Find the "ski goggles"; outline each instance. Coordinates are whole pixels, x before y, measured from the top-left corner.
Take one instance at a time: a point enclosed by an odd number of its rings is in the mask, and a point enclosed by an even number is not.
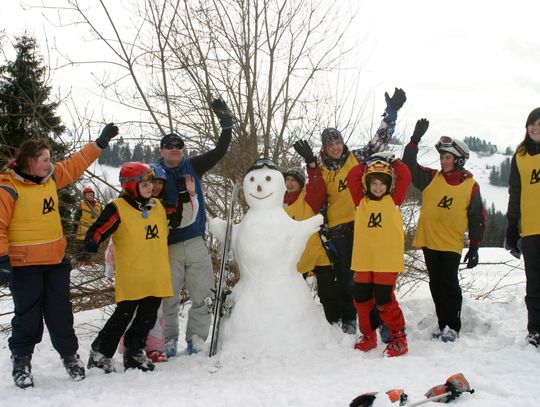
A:
[[[185,146],[185,145],[182,140],[182,142],[177,141],[175,142],[169,142],[165,144],[162,148],[167,150],[178,149],[180,150],[184,148]]]
[[[124,177],[120,178],[120,183],[125,183],[134,181],[139,182],[150,182],[155,179],[155,174],[153,170],[152,170],[143,174],[133,177]]]
[[[442,136],[439,140],[435,147],[438,149],[439,148],[453,148],[463,157],[467,158],[470,155],[460,147],[451,137],[447,136]]]
[[[246,174],[253,170],[260,169],[264,167],[266,167],[270,169],[277,170],[277,168],[273,162],[273,161],[267,158],[262,158],[254,161],[252,165],[247,170]]]

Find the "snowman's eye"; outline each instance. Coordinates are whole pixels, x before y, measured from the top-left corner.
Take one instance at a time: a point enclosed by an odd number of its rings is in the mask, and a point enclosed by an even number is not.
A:
[[[252,175],[249,180],[252,182],[254,181],[254,177]]]
[[[271,176],[266,176],[266,181],[270,181],[271,180]]]

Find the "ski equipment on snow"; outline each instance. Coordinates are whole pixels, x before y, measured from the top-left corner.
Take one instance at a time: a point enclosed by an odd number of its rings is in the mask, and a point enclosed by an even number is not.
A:
[[[455,399],[465,392],[474,393],[474,389],[472,389],[462,373],[456,373],[448,378],[444,384],[433,387],[425,393],[426,399],[414,402],[409,402],[408,396],[403,389],[390,389],[386,393],[392,403],[399,402],[399,406],[410,406],[408,407],[418,406],[430,402],[442,402],[447,403]],[[378,393],[374,392],[363,394],[352,400],[350,404],[351,407],[369,407],[373,406],[374,401]]]
[[[210,358],[216,354],[218,342],[221,319],[224,313],[230,313],[230,303],[226,300],[231,291],[226,285],[229,268],[229,264],[232,256],[231,244],[233,221],[233,211],[236,204],[238,193],[241,185],[238,182],[233,185],[227,219],[226,230],[222,252],[220,269],[217,286],[214,292],[214,297],[212,301],[206,304],[212,306],[213,321],[209,354]]]

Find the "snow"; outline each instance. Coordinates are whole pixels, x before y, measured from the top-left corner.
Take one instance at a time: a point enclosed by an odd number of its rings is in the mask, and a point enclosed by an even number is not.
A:
[[[472,394],[465,394],[452,404],[472,406],[536,406],[540,351],[525,343],[526,327],[526,310],[524,302],[524,265],[500,248],[480,248],[480,266],[472,270],[462,269],[462,286],[466,287],[462,316],[463,326],[460,339],[454,343],[444,343],[430,340],[436,321],[427,283],[423,282],[405,297],[398,296],[407,322],[409,353],[401,357],[391,359],[382,357],[383,345],[366,354],[353,350],[354,337],[340,334],[336,346],[286,352],[288,344],[283,342],[283,354],[266,354],[257,342],[249,345],[250,356],[208,357],[207,349],[196,355],[183,354],[158,365],[154,372],[122,371],[121,357],[115,355],[117,373],[107,375],[95,369],[87,370],[87,379],[73,383],[64,370],[46,332],[42,342],[36,348],[33,359],[34,389],[20,390],[13,385],[6,337],[2,337],[2,355],[0,359],[0,391],[3,405],[23,407],[60,406],[80,407],[101,405],[114,406],[140,405],[181,406],[345,406],[360,393],[379,391],[378,404],[386,401],[383,392],[393,388],[403,388],[412,401],[421,400],[428,389],[443,382],[452,374],[462,372],[476,391]],[[107,317],[100,309],[75,314],[75,324],[80,343],[79,353],[86,363],[91,343]],[[181,330],[185,329],[189,304],[181,312]],[[0,311],[9,310],[11,305],[4,300],[0,305]],[[9,316],[0,317],[1,324],[8,322]],[[268,326],[268,335],[274,335],[273,327]],[[322,316],[322,308],[317,304],[318,311]],[[220,362],[221,368],[213,367]]]

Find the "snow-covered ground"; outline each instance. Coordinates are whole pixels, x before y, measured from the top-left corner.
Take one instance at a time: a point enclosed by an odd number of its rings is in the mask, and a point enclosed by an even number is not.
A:
[[[467,406],[537,406],[538,373],[540,351],[525,343],[526,327],[526,311],[524,303],[524,274],[522,262],[515,260],[502,249],[480,248],[480,257],[482,264],[473,270],[462,270],[462,285],[467,286],[462,314],[463,326],[460,339],[454,343],[444,343],[430,340],[436,321],[427,283],[421,283],[416,290],[400,300],[407,323],[409,354],[391,359],[382,357],[383,345],[366,354],[352,349],[354,339],[341,333],[335,346],[292,355],[266,354],[256,343],[250,344],[258,357],[246,358],[230,356],[209,358],[206,352],[190,356],[183,354],[157,366],[155,372],[123,371],[120,356],[115,356],[117,373],[107,375],[94,369],[87,371],[87,379],[73,383],[64,370],[47,334],[37,347],[33,358],[34,388],[22,390],[13,385],[6,337],[1,337],[0,374],[1,406],[60,406],[79,407],[104,405],[109,406],[246,406],[347,406],[353,398],[362,393],[376,391],[381,392],[376,400],[379,405],[390,405],[383,393],[391,388],[403,388],[411,401],[421,400],[425,392],[434,385],[441,384],[452,374],[462,372],[477,392],[463,395],[452,404]],[[91,341],[105,321],[103,311],[95,310],[75,314],[76,329],[80,343],[80,355],[86,362]],[[0,306],[0,313],[9,309],[11,305],[5,301]],[[187,306],[181,314],[182,330],[187,316]],[[219,360],[222,366],[212,374],[213,367]],[[273,327],[268,326],[268,335],[273,335]],[[0,318],[2,324],[9,320],[8,316]]]

